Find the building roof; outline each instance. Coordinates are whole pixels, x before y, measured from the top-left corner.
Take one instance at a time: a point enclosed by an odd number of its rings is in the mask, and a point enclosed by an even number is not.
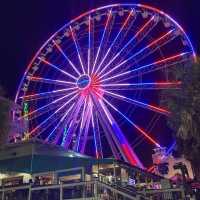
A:
[[[10,144],[1,149],[0,154],[0,171],[26,172],[27,173],[37,173],[49,171],[53,171],[78,167],[85,167],[100,163],[113,163],[113,159],[102,159],[98,160],[94,158],[78,153],[71,151],[66,151],[63,147],[47,144],[45,144],[40,141],[36,140],[32,141],[23,142],[15,144]]]
[[[63,147],[49,144],[45,144],[43,141],[37,140],[31,140],[13,144],[9,144],[0,149],[0,172],[21,172],[33,174],[47,172],[77,168],[84,167],[87,171],[92,165],[105,164],[111,164],[115,163],[119,165],[139,173],[144,174],[156,180],[162,179],[163,177],[155,175],[137,167],[131,165],[122,161],[116,160],[113,158],[108,158],[98,159],[72,151],[66,151]]]

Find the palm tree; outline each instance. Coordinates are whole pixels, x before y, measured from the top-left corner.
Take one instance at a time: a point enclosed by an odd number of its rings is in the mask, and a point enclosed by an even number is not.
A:
[[[0,146],[4,145],[7,141],[7,139],[10,127],[10,116],[9,118],[10,111],[9,113],[10,109],[10,102],[4,97],[2,97],[6,94],[5,93],[1,86],[0,89]]]
[[[161,103],[168,107],[172,113],[172,117],[169,118],[168,121],[169,126],[173,129],[175,133],[175,137],[177,141],[177,151],[184,155],[186,159],[190,160],[194,171],[195,176],[200,180],[200,136],[200,63],[198,59],[198,62],[194,64],[188,64],[184,66],[177,66],[176,70],[174,69],[169,71],[171,77],[175,78],[174,77],[182,82],[182,88],[179,90],[167,90],[162,93],[163,99]]]

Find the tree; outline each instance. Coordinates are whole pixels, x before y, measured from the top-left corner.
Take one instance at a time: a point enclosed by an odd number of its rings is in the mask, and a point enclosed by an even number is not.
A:
[[[10,129],[10,115],[9,117],[10,111],[9,113],[10,109],[10,102],[4,97],[2,97],[6,94],[5,93],[1,86],[0,89],[0,146],[4,145],[7,141],[8,134]]]
[[[169,72],[171,77],[175,78],[181,81],[182,85],[180,90],[168,90],[164,91],[162,95],[164,98],[161,103],[168,107],[171,112],[172,112],[172,116],[168,119],[168,123],[170,127],[174,130],[177,143],[177,151],[184,155],[186,159],[190,160],[193,167],[194,172],[197,178],[200,180],[200,136],[200,63],[198,59],[198,62],[194,64],[187,64],[184,66],[179,65],[174,69]]]

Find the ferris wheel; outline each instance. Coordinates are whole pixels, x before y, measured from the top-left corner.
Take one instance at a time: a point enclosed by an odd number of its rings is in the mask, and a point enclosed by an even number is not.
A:
[[[19,117],[27,120],[28,124],[26,135],[30,138],[41,138],[44,142],[62,146],[67,150],[72,150],[98,158],[111,157],[123,160],[139,167],[144,167],[138,146],[142,145],[143,149],[147,144],[150,148],[161,147],[159,139],[163,133],[156,125],[162,124],[158,121],[170,116],[170,111],[159,105],[161,90],[180,89],[182,83],[170,75],[170,70],[188,62],[194,62],[196,56],[190,40],[180,25],[164,12],[146,5],[136,4],[114,4],[94,9],[83,14],[66,24],[48,39],[35,55],[28,66],[22,79],[17,92],[15,101],[25,108]]]

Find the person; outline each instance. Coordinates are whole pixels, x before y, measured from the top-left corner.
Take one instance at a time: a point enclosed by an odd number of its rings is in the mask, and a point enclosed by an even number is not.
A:
[[[36,177],[35,178],[34,185],[37,185],[35,186],[40,185],[40,181],[38,176]]]
[[[112,183],[112,176],[111,172],[108,176],[108,181],[111,185]]]
[[[42,185],[44,184],[43,177],[39,177],[39,184]]]

